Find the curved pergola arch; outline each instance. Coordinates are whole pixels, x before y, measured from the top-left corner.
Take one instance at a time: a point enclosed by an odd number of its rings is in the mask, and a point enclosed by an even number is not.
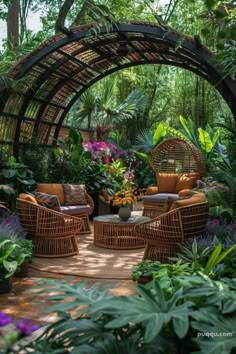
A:
[[[46,145],[51,145],[58,137],[66,115],[72,106],[84,91],[101,79],[115,72],[131,66],[149,64],[162,64],[180,67],[191,71],[205,79],[217,89],[229,106],[235,118],[236,116],[236,81],[231,78],[224,77],[220,66],[214,63],[212,53],[197,40],[177,32],[168,27],[164,27],[157,24],[136,22],[115,24],[108,32],[106,28],[102,27],[98,29],[91,24],[72,28],[70,35],[62,34],[56,35],[47,40],[38,48],[18,62],[8,74],[12,78],[19,81],[14,90],[4,89],[0,92],[0,144],[13,146],[16,153],[19,145],[30,143],[32,136],[37,135],[39,142]]]

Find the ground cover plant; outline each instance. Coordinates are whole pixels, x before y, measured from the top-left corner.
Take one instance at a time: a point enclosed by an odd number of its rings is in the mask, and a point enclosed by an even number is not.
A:
[[[200,274],[189,276],[174,274],[171,279],[173,285],[170,292],[168,275],[164,276],[162,282],[154,280],[146,286],[136,286],[137,296],[114,297],[106,291],[94,287],[88,288],[85,282],[71,286],[65,282],[45,281],[43,287],[47,285],[47,292],[53,292],[49,299],[59,301],[59,303],[48,308],[46,312],[57,311],[60,320],[46,328],[43,334],[33,341],[22,346],[28,352],[33,351],[39,353],[47,352],[54,353],[64,353],[68,351],[72,353],[128,353],[134,354],[143,353],[147,354],[162,353],[204,353],[208,351],[212,353],[234,353],[236,348],[235,334],[236,286],[235,279],[225,278],[219,281],[212,280],[206,275]],[[65,302],[66,298],[70,298],[70,302]],[[73,315],[69,314],[73,309]]]

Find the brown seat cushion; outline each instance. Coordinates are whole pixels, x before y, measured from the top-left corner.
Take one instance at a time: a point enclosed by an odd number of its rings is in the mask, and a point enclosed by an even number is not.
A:
[[[174,192],[179,193],[179,191],[186,189],[194,189],[192,188],[196,187],[196,182],[200,177],[201,176],[197,173],[191,173],[189,174],[185,174],[177,175],[176,190],[176,191]]]
[[[194,204],[206,202],[207,200],[204,193],[199,193],[195,194],[189,198],[184,199],[180,200],[176,200],[172,205],[170,209],[171,210],[173,210],[180,207],[189,206]]]
[[[60,204],[57,195],[53,195],[40,192],[35,192],[35,197],[38,203],[39,204],[48,208],[56,210],[60,210]]]
[[[61,205],[64,205],[65,202],[64,197],[64,192],[62,184],[38,184],[37,187],[37,192],[40,192],[48,194],[55,195],[57,196],[59,201]]]
[[[69,206],[61,206],[60,209],[61,212],[68,215],[77,215],[90,213],[91,208],[90,207],[89,205],[73,205]]]
[[[86,195],[86,191],[84,185],[79,185],[65,184],[63,185],[65,201],[64,205],[85,205],[87,204]]]
[[[19,199],[21,199],[31,202],[35,204],[39,204],[38,203],[35,197],[25,193],[21,193],[19,196]]]
[[[177,174],[158,173],[156,175],[158,190],[159,193],[176,193]]]

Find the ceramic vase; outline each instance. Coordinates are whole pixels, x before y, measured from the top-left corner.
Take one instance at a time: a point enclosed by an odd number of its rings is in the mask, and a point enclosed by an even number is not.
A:
[[[125,221],[126,221],[130,218],[131,214],[131,209],[128,207],[121,206],[118,212],[118,213],[120,220]]]

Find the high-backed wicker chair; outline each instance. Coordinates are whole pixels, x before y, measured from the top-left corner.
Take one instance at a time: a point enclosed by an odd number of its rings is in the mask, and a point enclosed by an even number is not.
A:
[[[156,146],[153,150],[151,154],[150,164],[155,173],[179,173],[177,174],[186,173],[199,173],[200,176],[203,176],[205,172],[205,164],[204,157],[199,149],[197,149],[194,145],[187,141],[179,138],[170,138],[165,140]]]
[[[200,151],[191,143],[178,138],[170,138],[165,140],[153,149],[150,160],[151,167],[156,175],[158,187],[149,187],[143,201],[143,215],[153,218],[167,211],[168,206],[167,204],[168,198],[175,200],[181,196],[181,189],[190,189],[194,187],[197,179],[204,175],[205,171],[205,164],[204,157]],[[187,179],[189,179],[189,186],[187,183]]]
[[[75,235],[79,235],[82,224],[82,219],[77,217],[70,216],[47,208],[22,199],[17,199],[16,208],[21,223],[28,235],[33,240],[34,248],[34,255],[40,257],[63,257],[78,254],[78,247]]]
[[[186,239],[198,236],[205,228],[207,222],[208,212],[208,202],[204,202],[178,208],[170,211],[155,218],[145,222],[135,225],[135,231],[136,235],[146,241],[146,245],[143,260],[147,259],[156,260],[163,262],[168,262],[168,257],[175,256],[179,245]]]

